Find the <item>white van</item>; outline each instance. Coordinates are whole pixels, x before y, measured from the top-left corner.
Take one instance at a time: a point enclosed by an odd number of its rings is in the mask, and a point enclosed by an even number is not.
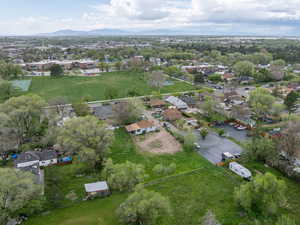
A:
[[[229,163],[229,169],[238,175],[242,177],[247,180],[250,180],[252,176],[251,172],[249,170],[238,163],[236,162],[233,162]]]

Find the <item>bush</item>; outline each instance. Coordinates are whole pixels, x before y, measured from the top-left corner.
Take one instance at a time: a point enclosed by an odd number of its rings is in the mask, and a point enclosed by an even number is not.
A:
[[[204,139],[206,138],[209,133],[208,129],[206,128],[202,128],[200,132],[201,137]]]
[[[224,136],[226,132],[225,131],[225,130],[221,128],[222,129],[218,129],[217,131],[218,135],[222,137],[223,136]]]
[[[171,163],[169,166],[165,166],[161,164],[157,164],[153,169],[153,172],[158,175],[168,175],[172,174],[176,171],[176,167],[177,167],[175,163]]]
[[[153,172],[158,175],[162,175],[163,174],[165,169],[163,165],[162,164],[158,164],[153,168]]]
[[[145,172],[144,166],[139,164],[135,164],[127,161],[126,163],[120,164],[113,164],[112,160],[109,159],[105,164],[105,167],[103,173],[104,176],[107,180],[112,189],[122,191],[130,191],[134,189],[136,185],[144,181],[147,176]]]

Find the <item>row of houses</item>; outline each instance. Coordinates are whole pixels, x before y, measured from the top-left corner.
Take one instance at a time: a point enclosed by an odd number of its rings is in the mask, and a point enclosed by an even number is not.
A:
[[[62,66],[65,70],[69,70],[77,68],[86,70],[89,69],[93,69],[97,67],[98,61],[90,60],[67,60],[63,61],[55,60],[47,60],[43,61],[30,63],[20,64],[20,65],[24,70],[31,71],[48,71],[51,67],[52,65],[57,64]]]
[[[184,72],[192,73],[199,72],[203,73],[204,75],[208,75],[216,73],[224,74],[225,73],[228,71],[228,67],[221,65],[214,65],[206,63],[203,63],[199,65],[186,66],[182,66],[181,69]]]
[[[42,184],[44,180],[44,176],[43,172],[41,168],[49,166],[58,164],[59,163],[64,164],[71,163],[72,161],[72,157],[65,157],[59,158],[59,157],[56,151],[52,150],[45,150],[41,151],[29,151],[18,154],[14,162],[14,165],[16,169],[23,171],[31,172],[35,176],[35,180],[37,184]]]

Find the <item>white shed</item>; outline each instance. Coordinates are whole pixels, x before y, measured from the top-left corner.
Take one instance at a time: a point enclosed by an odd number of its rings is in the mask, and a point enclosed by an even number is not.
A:
[[[85,190],[89,197],[96,196],[106,196],[110,194],[110,191],[106,181],[100,181],[102,182],[98,182],[85,184]]]

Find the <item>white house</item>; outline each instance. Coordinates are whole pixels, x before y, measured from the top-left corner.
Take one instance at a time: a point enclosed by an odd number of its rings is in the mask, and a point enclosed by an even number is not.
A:
[[[181,109],[187,109],[188,107],[188,106],[185,102],[178,98],[173,96],[168,96],[170,97],[166,98],[166,101],[175,106],[176,108]]]
[[[15,162],[16,168],[23,168],[32,166],[38,164],[43,167],[46,166],[57,164],[58,159],[57,158],[57,154],[55,151],[48,150],[40,152],[36,151],[30,151],[19,154]]]
[[[157,130],[157,128],[154,124],[154,122],[146,120],[144,120],[139,122],[126,126],[127,127],[125,127],[127,131],[128,132],[132,134],[139,135],[151,132],[153,132]]]

